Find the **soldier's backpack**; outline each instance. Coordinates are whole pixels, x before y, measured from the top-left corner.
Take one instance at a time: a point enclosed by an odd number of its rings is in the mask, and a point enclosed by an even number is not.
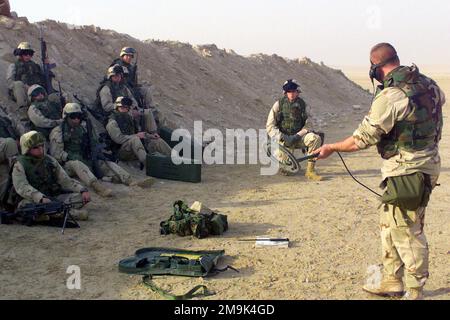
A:
[[[179,249],[159,248],[145,248],[137,251],[133,257],[127,258],[119,262],[119,272],[134,275],[142,275],[144,285],[166,298],[174,300],[182,300],[191,299],[195,297],[214,295],[214,292],[209,291],[205,285],[198,285],[183,295],[174,295],[160,288],[153,283],[153,276],[158,276],[169,275],[191,277],[207,277],[212,276],[230,269],[238,271],[228,265],[223,269],[217,269],[218,260],[226,253],[222,250],[216,251],[192,251]]]
[[[173,206],[174,208],[174,214],[167,220],[160,222],[160,232],[162,235],[175,234],[182,236],[194,236],[200,239],[205,238],[211,235],[221,235],[228,230],[228,225],[227,216],[213,212],[209,214],[202,213],[192,210],[182,201],[176,201]]]

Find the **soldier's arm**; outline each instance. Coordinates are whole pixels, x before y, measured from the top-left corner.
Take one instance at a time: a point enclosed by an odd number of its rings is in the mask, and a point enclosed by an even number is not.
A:
[[[107,125],[106,129],[112,140],[116,143],[121,145],[126,142],[133,138],[133,135],[127,135],[123,134],[115,120],[110,120]]]
[[[369,115],[365,117],[357,130],[353,133],[353,137],[357,146],[361,149],[366,149],[379,143],[383,135],[389,134],[396,122],[404,119],[410,111],[409,108],[409,99],[399,88],[387,88],[380,93],[373,102]]]
[[[8,67],[7,71],[6,76],[7,85],[8,89],[12,89],[14,84],[15,80],[16,69],[15,64],[10,64]]]
[[[138,106],[138,102],[137,101],[134,97],[134,96],[129,88],[126,89],[128,93],[128,97],[130,97],[133,102],[133,107],[136,106]]]
[[[28,110],[28,116],[30,120],[36,127],[43,128],[53,128],[60,124],[62,120],[53,120],[45,117],[42,113],[35,105],[31,105]]]
[[[277,115],[279,114],[280,110],[279,102],[277,101],[273,106],[269,113],[268,120],[267,118],[266,128],[268,135],[272,138],[276,140],[281,140],[282,134],[277,125]]]
[[[12,128],[14,130],[14,134],[18,137],[20,137],[28,131],[23,127],[23,125],[18,122],[12,117],[7,117],[9,118],[11,122]]]
[[[31,201],[35,203],[39,203],[45,195],[41,193],[41,192],[30,185],[26,176],[25,171],[21,163],[17,161],[14,166],[12,173],[12,178],[14,187],[16,191],[23,199]]]
[[[79,182],[73,179],[72,180],[58,162],[54,158],[50,157],[50,158],[56,167],[57,183],[65,190],[67,190],[76,193],[80,193],[86,191],[86,188]]]
[[[51,131],[49,139],[50,139],[50,153],[58,162],[63,163],[67,161],[68,159],[68,153],[64,151],[64,146],[62,130],[61,130],[60,126],[57,126]]]
[[[114,111],[115,107],[110,90],[108,86],[104,86],[99,93],[102,107],[104,111],[109,113]]]

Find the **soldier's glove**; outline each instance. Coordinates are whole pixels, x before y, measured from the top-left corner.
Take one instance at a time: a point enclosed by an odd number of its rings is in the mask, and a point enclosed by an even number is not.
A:
[[[301,139],[301,138],[302,137],[297,134],[293,135],[283,135],[282,139],[283,139],[284,142],[286,147],[292,147],[296,145]]]

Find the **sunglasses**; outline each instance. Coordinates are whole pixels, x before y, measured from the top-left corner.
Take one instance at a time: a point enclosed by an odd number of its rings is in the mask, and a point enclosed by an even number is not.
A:
[[[71,119],[81,119],[82,117],[82,113],[72,113],[67,116]]]
[[[24,56],[32,56],[34,55],[34,51],[26,50],[25,50],[21,52],[21,55]]]

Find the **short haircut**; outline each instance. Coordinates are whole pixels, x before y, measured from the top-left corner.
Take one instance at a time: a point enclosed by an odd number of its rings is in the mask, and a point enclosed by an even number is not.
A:
[[[370,54],[371,62],[375,64],[379,64],[383,63],[395,65],[399,65],[400,64],[400,60],[399,58],[396,50],[391,44],[387,43],[379,43],[372,48]]]

